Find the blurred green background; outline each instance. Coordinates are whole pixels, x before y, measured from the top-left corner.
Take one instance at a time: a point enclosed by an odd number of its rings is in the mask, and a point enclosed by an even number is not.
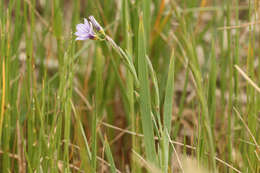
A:
[[[91,0],[0,0],[0,172],[131,172],[135,173],[148,172],[260,172],[260,154],[259,139],[260,105],[259,86],[260,82],[259,51],[259,1],[253,0]],[[102,41],[95,40],[75,41],[76,25],[92,14],[96,19],[103,27],[105,31],[127,55],[138,75],[139,87],[124,61],[117,51],[112,48],[106,40]]]

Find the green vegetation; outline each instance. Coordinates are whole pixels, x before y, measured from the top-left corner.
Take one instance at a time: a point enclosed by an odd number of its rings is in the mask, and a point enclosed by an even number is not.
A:
[[[161,173],[176,172],[249,172],[260,173],[260,70],[259,27],[260,3],[255,0],[238,1],[234,0],[97,0],[0,0],[0,172],[110,172],[114,173],[127,172],[139,173],[148,172]],[[105,34],[100,32],[101,39],[93,40],[75,41],[76,25],[92,14],[104,29]]]

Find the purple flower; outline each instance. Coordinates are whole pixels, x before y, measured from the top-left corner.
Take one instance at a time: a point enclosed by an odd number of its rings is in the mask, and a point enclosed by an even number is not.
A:
[[[93,28],[92,23],[88,22],[88,20],[86,19],[84,19],[84,23],[85,24],[81,23],[76,26],[77,31],[75,33],[76,37],[77,36],[76,40],[81,40],[92,39],[96,39],[96,36],[93,30]]]
[[[100,25],[96,20],[94,17],[95,16],[89,16],[89,19],[90,21],[93,25],[97,31],[103,31],[103,29]]]

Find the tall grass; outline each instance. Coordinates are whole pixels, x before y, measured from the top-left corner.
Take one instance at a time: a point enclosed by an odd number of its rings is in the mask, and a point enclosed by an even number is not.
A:
[[[192,171],[207,172],[260,172],[259,119],[260,104],[259,89],[259,29],[258,22],[259,10],[258,1],[249,0],[244,2],[237,0],[228,1],[202,0],[178,0],[174,1],[158,0],[137,1],[127,0],[98,0],[94,1],[46,0],[0,0],[0,172],[132,172],[136,173],[147,172],[188,172]],[[103,41],[97,40],[75,41],[76,25],[92,14],[104,28],[106,34]]]

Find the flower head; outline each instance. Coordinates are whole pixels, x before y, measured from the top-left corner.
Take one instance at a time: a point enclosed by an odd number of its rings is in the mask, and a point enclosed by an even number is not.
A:
[[[96,39],[96,36],[93,30],[93,28],[92,23],[91,23],[86,19],[84,19],[84,23],[85,24],[81,23],[76,26],[77,31],[75,33],[76,37],[77,36],[76,40],[81,40],[92,39]]]
[[[97,31],[102,32],[103,32],[103,28],[101,26],[96,20],[94,17],[95,16],[89,16],[89,19],[90,21],[93,25]]]

